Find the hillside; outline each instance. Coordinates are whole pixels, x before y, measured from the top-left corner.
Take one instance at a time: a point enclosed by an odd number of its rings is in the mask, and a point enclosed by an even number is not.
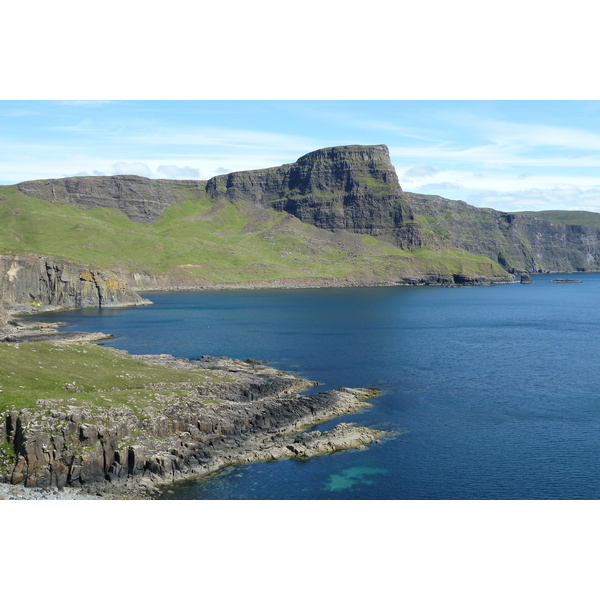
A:
[[[218,285],[355,285],[397,283],[451,283],[461,281],[506,280],[506,271],[495,261],[446,244],[439,244],[417,218],[402,192],[385,146],[352,146],[314,151],[291,165],[219,176],[205,182],[151,180],[132,176],[68,178],[61,180],[34,181],[0,188],[0,254],[37,254],[80,263],[117,274],[119,279],[137,289],[212,287]]]
[[[460,248],[474,254],[485,256],[499,263],[510,273],[600,271],[600,226],[600,214],[563,211],[548,211],[537,213],[507,213],[488,208],[477,208],[461,201],[450,200],[437,196],[420,195],[405,192],[403,196],[424,228],[443,245]]]

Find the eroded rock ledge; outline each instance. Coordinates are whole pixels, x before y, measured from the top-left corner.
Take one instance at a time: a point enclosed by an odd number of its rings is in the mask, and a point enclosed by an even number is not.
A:
[[[206,475],[228,465],[285,458],[302,458],[364,446],[377,440],[381,432],[344,423],[327,432],[301,433],[309,426],[341,415],[358,411],[370,405],[365,401],[377,395],[377,390],[341,388],[310,395],[299,395],[315,383],[255,362],[212,357],[191,361],[166,355],[145,355],[136,357],[150,364],[182,370],[201,370],[214,375],[200,385],[191,383],[183,396],[174,393],[168,384],[152,384],[160,401],[139,411],[133,406],[106,407],[69,404],[69,400],[38,400],[35,409],[10,410],[0,414],[0,482],[35,488],[75,488],[87,493],[105,494],[109,497],[122,496],[147,497],[158,493],[158,486],[185,477]]]

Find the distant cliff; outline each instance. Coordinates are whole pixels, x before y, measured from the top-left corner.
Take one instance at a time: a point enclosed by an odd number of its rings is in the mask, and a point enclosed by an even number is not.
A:
[[[96,176],[30,181],[21,183],[15,186],[20,192],[29,196],[42,199],[52,203],[62,203],[71,204],[86,209],[101,207],[118,209],[128,216],[133,222],[146,223],[156,221],[166,208],[196,196],[204,190],[205,182],[198,181],[154,180],[133,175],[119,175],[117,176]]]
[[[404,199],[409,203],[420,222],[433,233],[440,244],[463,249],[478,255],[486,256],[496,261],[511,273],[600,271],[600,227],[556,223],[531,214],[507,213],[488,208],[476,208],[464,202],[445,199],[438,196],[422,195],[404,192]]]
[[[58,307],[69,308],[138,305],[148,303],[122,281],[111,275],[68,261],[60,261],[55,258],[30,255],[0,255],[0,301],[9,306],[12,310],[26,312],[45,307]]]

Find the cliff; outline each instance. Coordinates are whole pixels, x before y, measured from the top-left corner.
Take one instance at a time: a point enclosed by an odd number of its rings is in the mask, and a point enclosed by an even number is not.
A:
[[[349,146],[321,149],[303,156],[295,163],[270,169],[232,173],[210,179],[206,185],[206,192],[213,201],[224,198],[231,202],[246,200],[294,215],[302,221],[330,231],[348,231],[382,237],[405,249],[414,249],[422,247],[426,244],[422,227],[415,219],[410,205],[404,200],[397,175],[390,161],[388,149],[385,145],[373,146]]]
[[[165,209],[196,196],[204,190],[205,181],[154,180],[134,175],[118,175],[116,176],[93,176],[31,181],[20,183],[14,187],[22,193],[28,196],[42,199],[53,204],[69,204],[84,209],[90,209],[99,207],[117,209],[126,215],[133,221],[139,223],[149,223],[157,220]]]
[[[0,233],[0,248],[15,254],[31,253],[65,257],[80,264],[93,264],[103,271],[112,271],[135,289],[191,289],[239,286],[264,287],[417,284],[451,284],[468,281],[482,283],[513,280],[494,260],[438,243],[437,237],[419,222],[404,196],[385,146],[344,146],[313,151],[289,165],[218,176],[206,182],[154,181],[134,176],[90,177],[30,182],[0,188],[0,218],[6,226]]]
[[[30,312],[37,309],[53,307],[70,308],[142,305],[150,303],[129,288],[125,282],[110,274],[68,261],[60,261],[56,258],[33,255],[0,255],[0,301],[11,308],[12,312]]]
[[[552,222],[548,219],[536,217],[534,212],[525,214],[503,212],[488,208],[478,208],[461,201],[453,201],[436,196],[422,195],[404,192],[404,198],[411,206],[417,218],[437,239],[439,244],[449,247],[458,247],[475,254],[488,257],[497,262],[509,272],[516,273],[594,271],[600,270],[600,227]]]

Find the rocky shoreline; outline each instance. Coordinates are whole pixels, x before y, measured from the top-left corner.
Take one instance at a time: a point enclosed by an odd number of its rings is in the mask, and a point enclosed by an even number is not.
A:
[[[341,388],[314,394],[300,395],[317,383],[277,370],[253,360],[243,361],[220,357],[205,357],[192,361],[167,355],[132,355],[104,347],[102,350],[141,361],[149,367],[165,368],[205,377],[204,382],[179,385],[177,391],[167,382],[148,385],[155,397],[154,405],[141,409],[135,405],[106,406],[82,405],[69,398],[38,400],[33,407],[3,411],[0,418],[0,499],[139,499],[159,497],[163,486],[183,478],[197,478],[212,474],[227,466],[283,459],[305,459],[323,454],[364,447],[379,440],[385,433],[343,422],[329,431],[305,431],[310,427],[339,416],[359,411],[370,405],[367,401],[378,394],[378,390]],[[62,345],[86,347],[90,342],[110,336],[103,334],[81,334],[61,331],[60,324],[23,325],[11,317],[0,336],[8,345],[18,346],[18,342],[51,341],[53,347]]]

